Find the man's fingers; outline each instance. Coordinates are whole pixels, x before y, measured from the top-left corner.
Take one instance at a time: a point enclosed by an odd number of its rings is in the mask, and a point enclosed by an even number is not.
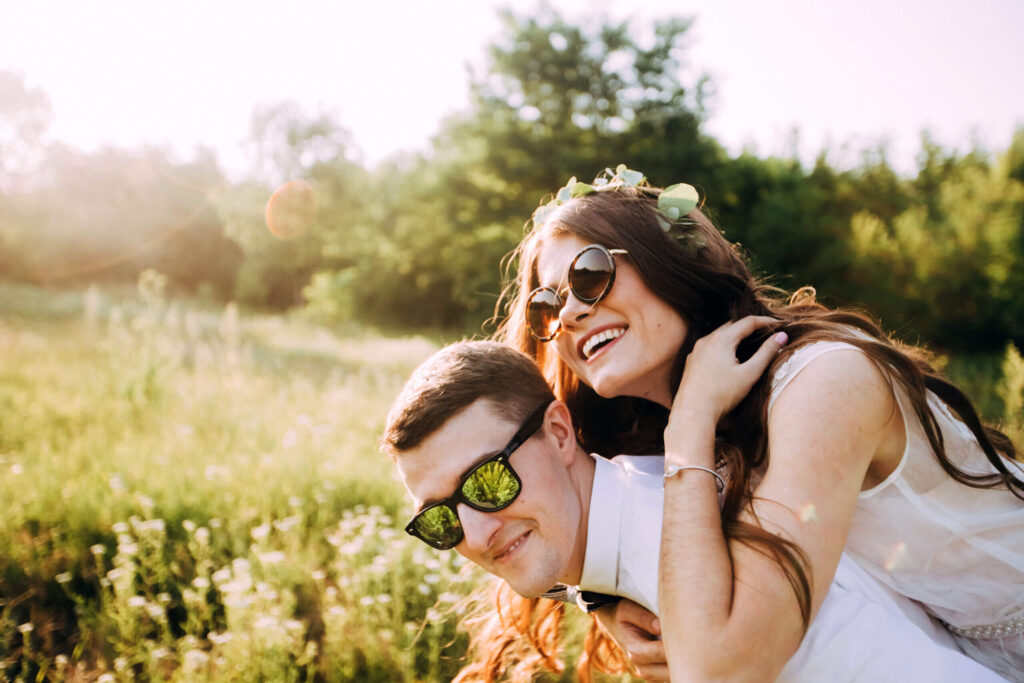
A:
[[[616,617],[621,623],[631,625],[638,629],[657,637],[661,634],[660,623],[655,615],[637,604],[630,601],[621,601],[616,612]]]
[[[660,641],[638,639],[629,643],[628,654],[631,663],[636,667],[658,665],[665,665],[667,661],[663,643]]]
[[[639,667],[634,667],[638,675],[649,683],[670,683],[669,670],[665,663],[660,665],[655,665]]]

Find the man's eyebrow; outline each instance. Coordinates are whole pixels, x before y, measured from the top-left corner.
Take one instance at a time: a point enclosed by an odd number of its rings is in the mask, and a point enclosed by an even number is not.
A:
[[[463,482],[467,474],[475,468],[487,460],[503,452],[503,448],[494,450],[479,457],[476,461],[461,472],[458,477],[456,486],[446,497],[425,500],[422,506],[417,507],[416,514],[436,503],[442,502],[451,498],[456,495],[458,489]]]

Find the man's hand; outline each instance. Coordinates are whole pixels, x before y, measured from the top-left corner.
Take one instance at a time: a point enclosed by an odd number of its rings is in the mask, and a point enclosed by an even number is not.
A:
[[[623,599],[615,605],[602,608],[593,613],[603,631],[613,639],[625,653],[629,662],[639,676],[653,683],[666,683],[670,680],[664,647],[660,639],[661,633],[660,623],[655,615],[633,602]]]

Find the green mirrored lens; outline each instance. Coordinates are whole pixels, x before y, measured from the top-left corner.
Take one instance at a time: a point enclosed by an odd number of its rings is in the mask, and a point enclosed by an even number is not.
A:
[[[611,255],[601,249],[594,247],[583,250],[576,258],[569,272],[569,282],[574,294],[583,302],[593,302],[601,297],[605,293],[605,289],[610,281],[614,266]]]
[[[462,536],[461,529],[461,524],[454,509],[445,504],[433,506],[417,515],[414,521],[415,529],[422,539],[437,547],[448,548],[452,547],[458,543]]]
[[[465,498],[478,508],[488,510],[501,508],[508,505],[514,500],[520,489],[520,482],[503,461],[497,460],[485,464],[475,470],[465,482],[462,488],[462,493]]]

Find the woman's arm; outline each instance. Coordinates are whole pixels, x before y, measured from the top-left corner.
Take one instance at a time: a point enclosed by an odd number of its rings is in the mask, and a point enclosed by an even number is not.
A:
[[[663,636],[672,680],[773,680],[800,645],[804,625],[795,593],[779,563],[762,549],[724,538],[713,476],[697,470],[686,470],[667,480],[659,584]],[[815,359],[780,395],[769,418],[769,464],[754,501],[739,517],[796,543],[807,556],[812,588],[812,615],[818,611],[840,558],[864,476],[895,413],[892,395],[885,378],[873,363],[857,351],[839,350]],[[666,464],[714,466],[714,433],[718,420],[745,395],[778,350],[770,339],[749,362],[739,364],[735,357],[736,345],[756,328],[769,324],[770,319],[749,318],[726,325],[697,343],[689,358],[665,433]]]

